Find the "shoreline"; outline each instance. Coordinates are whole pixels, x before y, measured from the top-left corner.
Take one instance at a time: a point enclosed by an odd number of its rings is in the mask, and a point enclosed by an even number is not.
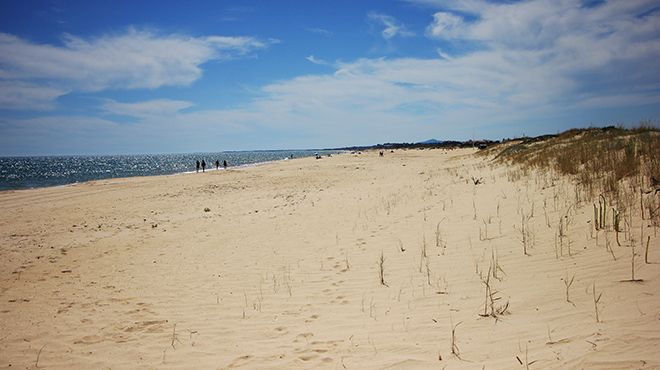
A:
[[[4,192],[8,192],[40,189],[49,188],[66,187],[79,185],[92,182],[111,180],[120,180],[145,177],[166,176],[172,176],[198,173],[194,170],[191,171],[177,172],[158,174],[152,174],[116,177],[111,177],[74,182],[62,184],[31,187],[20,187],[16,188],[0,189],[0,195]],[[228,166],[226,170],[245,168],[283,161],[312,157],[313,155],[302,157],[296,157],[292,159],[287,157],[282,159],[259,161],[261,162],[248,163],[232,166]],[[224,170],[222,167],[217,170],[211,167],[206,169],[210,172],[220,170]],[[346,152],[331,153],[335,155],[345,154]],[[257,152],[275,152],[273,151],[254,151]]]

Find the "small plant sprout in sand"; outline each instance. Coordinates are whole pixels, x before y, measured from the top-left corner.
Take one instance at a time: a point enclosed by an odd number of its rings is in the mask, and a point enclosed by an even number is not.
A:
[[[529,221],[532,215],[528,216],[521,212],[521,226],[519,231],[522,244],[523,244],[523,249],[524,255],[529,256],[528,249],[533,246],[533,234],[531,229],[529,225]]]
[[[39,359],[41,354],[43,350],[46,346],[46,344],[42,345],[38,352],[36,359],[35,366],[35,368],[39,368]]]
[[[430,287],[431,285],[431,272],[429,264],[429,260],[430,259],[426,258],[425,262],[427,281],[427,283]]]
[[[419,268],[419,273],[423,273],[423,267],[424,261],[426,258],[424,254],[424,250],[422,249],[420,257]]]
[[[378,263],[379,267],[379,270],[380,284],[384,286],[388,287],[388,285],[385,281],[384,276],[384,264],[385,260],[383,252],[381,250],[381,255]]]
[[[569,292],[570,288],[574,281],[575,275],[573,274],[569,281],[568,274],[567,272],[564,280],[565,288],[565,294],[566,302],[571,303],[574,307],[575,305],[570,299]]]
[[[547,207],[546,200],[544,197],[544,204],[543,206],[545,221],[548,228],[551,228],[551,226],[549,218],[547,212]]]
[[[635,249],[635,240],[631,238],[631,278],[628,280],[623,280],[621,281],[630,282],[643,282],[643,279],[636,279],[635,276],[635,258],[636,254]]]
[[[447,244],[445,240],[443,238],[442,233],[440,228],[440,224],[444,221],[444,217],[441,221],[436,224],[435,237],[435,243],[437,248],[442,248],[442,255],[444,255],[446,250]]]
[[[176,333],[176,323],[174,323],[173,328],[173,330],[171,338],[171,346],[174,350],[175,348],[175,342],[180,343],[181,343],[179,339],[178,340],[178,336]]]
[[[611,244],[607,233],[605,233],[605,245],[606,249],[611,255],[614,261],[618,260],[617,259],[611,246]]]
[[[427,258],[428,254],[427,253],[427,245],[425,235],[423,235],[422,253],[422,257],[425,258]]]
[[[496,247],[491,250],[491,265],[492,277],[500,281],[502,280],[500,273],[506,275],[506,274],[499,264],[499,259]]]
[[[606,214],[607,206],[606,201],[603,195],[601,193],[598,200],[598,207],[595,203],[593,204],[594,210],[594,228],[597,230],[602,230],[606,228]]]
[[[455,325],[453,324],[453,320],[450,315],[451,333],[451,351],[452,355],[453,355],[460,360],[463,360],[460,356],[460,350],[457,344],[456,343],[456,337],[455,333],[456,329],[462,322],[460,322]]]
[[[538,360],[531,361],[531,362],[529,361],[528,352],[528,345],[526,342],[525,349],[525,366],[526,370],[529,370],[529,366],[537,362]]]
[[[616,209],[612,208],[613,224],[613,229],[615,233],[616,237],[616,241],[618,246],[622,246],[621,245],[619,238],[619,233],[621,232],[620,223],[620,214]]]
[[[490,280],[491,275],[491,271],[492,265],[489,269],[488,273],[485,278],[480,274],[481,279],[485,289],[485,294],[484,309],[483,314],[480,314],[480,316],[485,317],[492,315],[494,303],[493,300],[493,295],[491,291]],[[490,312],[488,311],[490,306]]]
[[[481,273],[480,276],[485,289],[484,308],[483,314],[478,314],[483,317],[492,317],[497,320],[499,316],[506,313],[508,309],[509,305],[508,301],[502,306],[497,307],[496,302],[502,298],[498,294],[499,292],[492,289],[490,277],[492,276],[492,265],[490,265],[488,272],[485,277]]]
[[[563,257],[563,248],[564,244],[566,244],[569,257],[572,256],[571,248],[571,242],[568,236],[568,230],[571,223],[571,217],[569,219],[570,207],[565,216],[560,217],[558,225],[558,234],[557,234],[559,242],[559,255]],[[566,243],[563,242],[566,238]]]
[[[488,225],[490,222],[490,220],[488,220],[488,222],[484,219],[482,219],[482,223],[484,227],[483,231],[480,225],[479,230],[479,235],[480,241],[482,241],[489,240],[488,233]]]
[[[436,294],[442,294],[440,295],[449,294],[448,285],[448,284],[447,280],[443,277],[439,277],[436,283],[436,286],[437,290]]]
[[[598,308],[598,304],[600,301],[602,296],[602,292],[601,292],[597,294],[596,291],[595,283],[594,281],[592,288],[593,294],[593,298],[595,313],[596,322],[599,323],[600,321]]]

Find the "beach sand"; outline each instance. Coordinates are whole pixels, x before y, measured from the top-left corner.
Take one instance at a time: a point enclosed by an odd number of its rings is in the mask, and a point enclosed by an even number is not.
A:
[[[0,192],[0,368],[96,369],[163,368],[317,368],[340,369],[389,368],[543,369],[564,368],[660,368],[660,235],[644,221],[632,217],[631,233],[621,234],[619,247],[612,231],[593,232],[593,199],[581,199],[568,179],[552,179],[549,175],[527,176],[467,150],[399,150],[379,158],[378,152],[298,159],[245,168],[196,174],[105,180],[62,187]],[[635,277],[642,282],[621,281],[631,278],[631,236],[636,242]],[[651,236],[647,265],[644,260],[646,236]],[[493,305],[491,310],[484,280],[488,280]]]

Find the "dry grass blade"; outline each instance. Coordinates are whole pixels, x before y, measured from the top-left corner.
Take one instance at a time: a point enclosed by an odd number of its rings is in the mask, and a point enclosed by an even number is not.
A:
[[[597,295],[596,290],[595,282],[594,282],[592,287],[593,293],[593,298],[595,313],[596,323],[600,323],[599,313],[598,308],[598,304],[600,301],[602,296],[602,292]]]
[[[570,300],[569,295],[569,290],[574,281],[575,276],[574,273],[569,282],[568,275],[568,273],[566,273],[566,278],[565,276],[564,283],[566,288],[565,293],[566,298],[566,302],[570,303],[574,306],[576,305]]]
[[[456,343],[456,334],[455,336],[456,328],[463,322],[459,322],[455,326],[452,321],[451,326],[452,324],[451,337],[451,353],[459,359],[462,360],[461,356],[460,355],[460,350]]]
[[[380,258],[378,263],[379,267],[380,284],[384,286],[388,287],[388,285],[385,281],[384,276],[384,263],[385,261],[383,252],[381,252]]]
[[[37,356],[35,364],[35,368],[38,368],[39,366],[39,362],[40,356],[42,352],[46,345],[45,343],[39,350]]]

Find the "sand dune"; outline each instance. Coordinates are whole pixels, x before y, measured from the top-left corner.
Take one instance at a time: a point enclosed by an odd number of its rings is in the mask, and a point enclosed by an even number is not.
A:
[[[592,199],[580,199],[570,181],[544,174],[521,178],[515,169],[494,164],[470,150],[411,150],[385,154],[340,155],[319,160],[307,158],[230,171],[99,181],[63,187],[0,193],[0,368],[304,368],[357,369],[464,368],[469,369],[660,368],[660,244],[657,229],[637,217],[632,219],[631,233],[620,235],[621,246],[617,245],[613,230],[594,232]],[[631,236],[637,248],[635,277],[644,281],[631,282]],[[643,242],[650,235],[648,265],[644,261]],[[485,279],[489,283],[492,301],[488,300]],[[384,284],[380,281],[381,255]]]

